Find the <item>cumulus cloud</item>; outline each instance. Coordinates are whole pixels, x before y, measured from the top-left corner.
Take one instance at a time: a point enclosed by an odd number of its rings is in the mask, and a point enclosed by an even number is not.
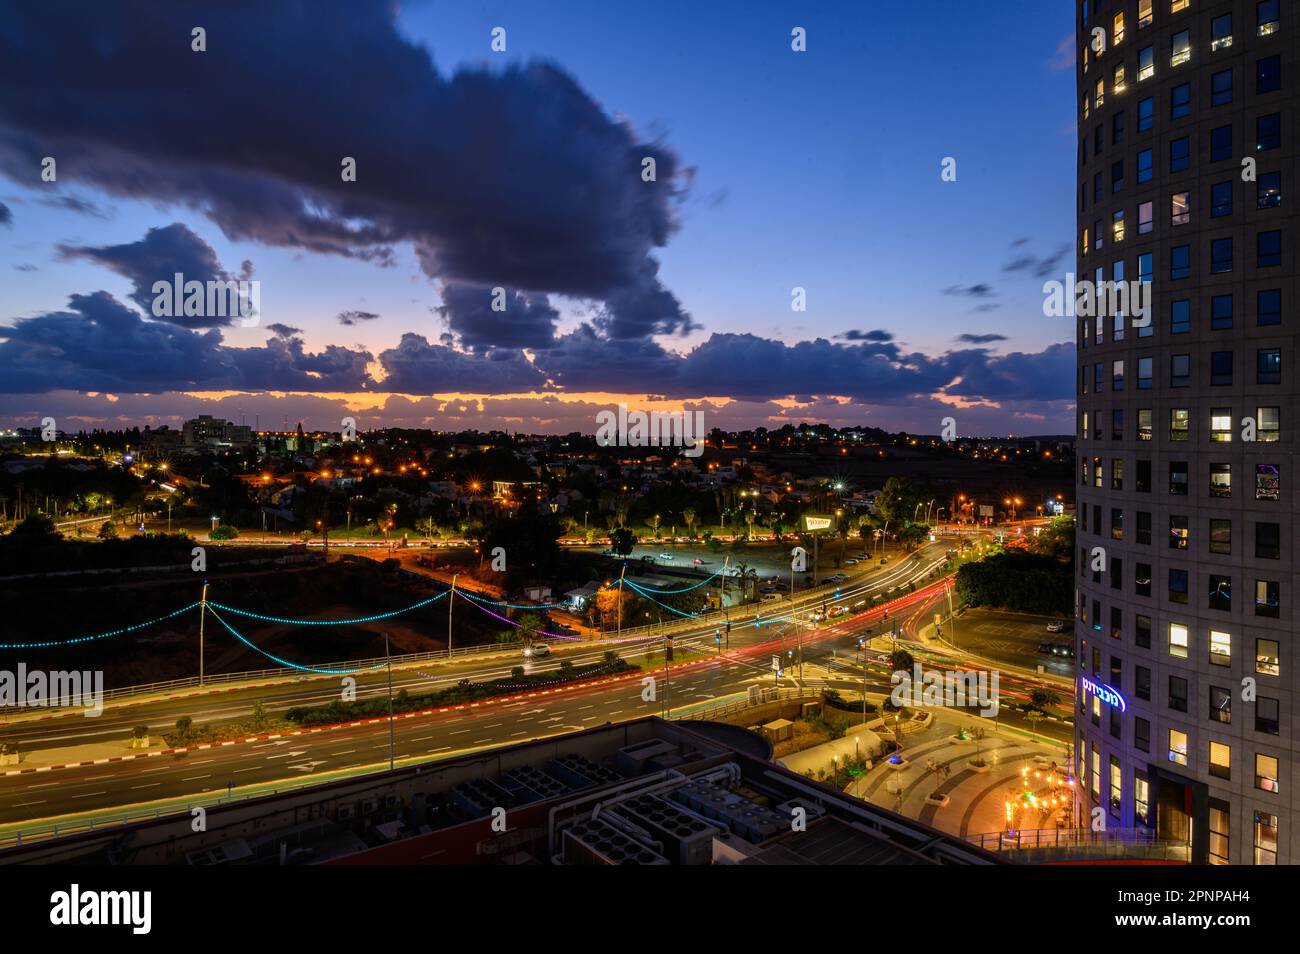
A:
[[[429,276],[604,301],[603,329],[613,338],[688,331],[693,325],[675,296],[660,282],[651,252],[669,241],[689,175],[674,151],[641,138],[628,122],[611,117],[568,73],[552,63],[465,68],[449,75],[436,69],[429,52],[398,32],[395,4],[383,0],[274,3],[240,0],[215,5],[179,0],[157,5],[143,18],[127,0],[102,0],[69,17],[57,4],[7,4],[0,34],[0,171],[17,180],[51,153],[76,164],[78,179],[115,195],[186,206],[214,220],[228,238],[391,263],[399,243],[409,243]],[[197,57],[183,41],[197,22],[207,29],[209,51]],[[340,173],[344,156],[356,159],[356,181],[344,182]],[[238,134],[214,134],[214,117],[229,117]],[[658,166],[655,183],[640,178],[645,157]]]
[[[555,345],[555,332],[559,314],[545,295],[531,295],[525,292],[503,290],[499,297],[491,287],[458,282],[445,284],[441,291],[442,305],[436,310],[447,321],[449,330],[469,350],[480,351],[501,348],[547,349]],[[503,308],[497,311],[493,306],[499,301]]]
[[[322,352],[308,353],[300,340],[274,336],[262,347],[234,348],[223,345],[219,330],[196,331],[165,322],[147,320],[105,291],[71,296],[67,310],[17,319],[9,326],[0,326],[0,363],[7,371],[0,379],[0,389],[7,393],[35,393],[61,389],[139,393],[185,390],[261,389],[358,391],[369,383],[366,367],[373,357],[367,352],[328,345]]]
[[[165,281],[171,286],[177,273],[182,274],[185,282],[236,281],[249,278],[252,272],[251,262],[244,262],[239,276],[226,271],[212,247],[183,223],[174,223],[170,226],[151,228],[143,238],[135,242],[102,247],[59,245],[59,251],[64,258],[89,260],[104,266],[127,279],[134,285],[129,298],[147,314],[152,314],[155,281]],[[164,319],[188,327],[212,327],[233,324],[238,314],[190,316],[180,314]]]

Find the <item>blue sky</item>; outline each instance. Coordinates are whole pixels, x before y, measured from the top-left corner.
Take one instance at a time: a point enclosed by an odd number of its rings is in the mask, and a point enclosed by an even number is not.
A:
[[[581,427],[596,402],[661,394],[673,402],[710,401],[721,426],[827,418],[835,422],[938,430],[936,412],[959,406],[973,433],[1070,431],[1071,397],[1059,384],[1028,380],[1035,366],[1071,364],[1070,327],[1042,316],[1041,276],[1003,266],[1023,255],[1044,263],[1051,278],[1064,278],[1073,231],[1074,78],[1060,43],[1072,33],[1072,4],[403,3],[395,23],[375,11],[360,18],[357,35],[391,51],[396,43],[425,47],[438,78],[499,76],[547,60],[567,75],[613,126],[664,151],[676,169],[677,200],[662,200],[647,218],[675,223],[664,244],[651,243],[618,258],[658,262],[657,288],[637,287],[636,307],[665,293],[674,300],[658,328],[602,325],[598,317],[618,292],[575,294],[571,270],[603,251],[623,220],[594,231],[553,282],[532,273],[523,294],[557,311],[554,352],[474,349],[467,313],[450,326],[438,311],[445,282],[483,282],[481,269],[438,271],[416,249],[458,245],[410,220],[392,228],[387,257],[327,253],[280,239],[274,222],[242,228],[267,199],[257,187],[229,193],[238,209],[212,212],[214,191],[186,193],[187,176],[236,166],[249,181],[338,160],[309,153],[258,169],[266,137],[241,123],[239,110],[204,117],[204,87],[196,84],[193,104],[207,135],[225,140],[211,162],[196,148],[141,155],[112,169],[113,130],[79,120],[102,86],[122,92],[94,105],[134,120],[169,87],[161,69],[141,97],[134,66],[73,78],[46,104],[58,123],[32,117],[18,97],[0,94],[0,192],[11,222],[0,226],[0,352],[11,364],[34,369],[0,396],[0,417],[18,423],[45,407],[79,420],[186,417],[197,409],[263,408],[268,416],[322,415],[318,425],[345,406],[373,410],[376,423],[537,422],[538,429]],[[239,374],[139,376],[77,352],[76,322],[106,321],[79,311],[57,322],[69,352],[58,356],[57,373],[38,375],[57,315],[72,297],[103,291],[128,309],[139,268],[105,266],[108,247],[130,258],[149,231],[179,222],[229,275],[249,261],[262,287],[263,326],[166,329],[167,342]],[[352,93],[382,116],[407,73],[375,80],[364,60],[352,68],[329,56],[330,40],[295,28],[292,14],[264,23],[253,4],[224,23],[183,11],[175,22],[212,23],[207,63],[233,66],[241,32],[260,34],[243,56],[286,49],[282,114],[306,142],[339,111],[333,107]],[[463,141],[508,155],[518,143],[511,123],[374,122],[356,148],[362,178],[374,167],[365,149],[430,153],[411,157],[405,174],[452,180]],[[74,52],[77,39],[101,50],[111,37],[159,28],[129,18],[90,20],[70,44],[42,17],[15,11],[0,54],[50,44],[52,58]],[[302,356],[279,379],[247,372],[267,341],[266,323],[294,328]],[[509,181],[484,185],[484,194],[513,192],[522,176],[544,210],[546,149],[521,150]],[[484,220],[521,250],[536,219],[509,220],[529,199],[484,211]],[[653,374],[585,374],[582,363],[613,355]],[[399,372],[396,350],[402,335],[419,335],[419,374]],[[351,349],[353,374],[320,376],[325,348]],[[534,83],[510,101],[544,117],[553,106]],[[32,156],[62,157],[58,186],[38,182]],[[142,185],[122,170],[156,162],[167,188]],[[454,205],[454,187],[425,200],[429,222]],[[336,92],[312,97],[311,70],[332,72]],[[335,224],[371,221],[369,209],[331,209]],[[838,337],[849,331],[884,331],[884,348]],[[169,109],[150,130],[166,143],[169,122],[189,127]],[[934,401],[935,385],[959,373],[965,385]],[[713,387],[747,374],[768,379],[768,386]],[[808,52],[790,51],[790,28],[807,28]],[[1005,335],[979,352],[957,335]],[[408,400],[387,405],[385,380],[398,381]],[[506,28],[507,52],[489,50],[490,30]],[[794,286],[807,289],[808,311],[790,309]],[[942,182],[939,163],[957,159],[957,181]],[[447,395],[481,395],[463,414]],[[354,11],[339,7],[338,37],[345,37]],[[336,316],[350,310],[378,316],[340,325]],[[852,386],[855,377],[879,376],[876,389]],[[94,172],[82,172],[81,149],[96,158]],[[918,353],[927,360],[922,374],[906,373]],[[147,367],[149,352],[122,358]],[[626,201],[618,190],[602,193],[610,203]],[[472,205],[461,230],[475,230]]]

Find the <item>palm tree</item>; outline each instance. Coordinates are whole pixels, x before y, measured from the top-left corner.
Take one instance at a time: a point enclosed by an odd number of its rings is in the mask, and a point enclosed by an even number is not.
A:
[[[744,514],[745,522],[747,526],[746,531],[746,540],[752,539],[753,532],[752,528],[757,515],[754,511],[749,511]]]
[[[686,525],[689,536],[694,540],[694,528],[698,514],[694,508],[688,507],[683,509],[682,514],[683,521]]]

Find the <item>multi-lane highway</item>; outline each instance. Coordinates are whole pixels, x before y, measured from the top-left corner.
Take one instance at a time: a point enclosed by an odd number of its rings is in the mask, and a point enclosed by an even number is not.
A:
[[[728,649],[714,643],[714,625],[688,625],[676,634],[676,661],[665,671],[660,638],[622,644],[620,654],[645,668],[626,677],[574,684],[557,691],[491,700],[470,707],[398,718],[390,753],[390,728],[386,720],[118,762],[96,760],[96,764],[0,777],[0,844],[18,830],[33,831],[54,822],[116,815],[129,807],[172,809],[226,795],[245,795],[380,768],[390,761],[430,759],[684,708],[734,696],[756,683],[774,684],[770,656],[802,652],[810,680],[834,688],[861,689],[863,682],[862,664],[846,660],[859,637],[881,631],[884,609],[862,612],[813,628],[803,622],[824,597],[811,594],[767,610],[757,622],[747,613],[734,622]],[[27,751],[124,738],[136,724],[169,726],[185,714],[199,724],[246,719],[257,701],[274,717],[294,705],[328,702],[340,697],[339,676],[303,678],[110,705],[97,720],[71,713],[6,725],[0,737],[20,740]],[[519,657],[497,654],[407,667],[393,673],[393,691],[420,692],[466,679],[482,680],[507,675]],[[852,605],[872,594],[923,578],[942,562],[946,545],[939,541],[884,570],[845,585],[837,602]],[[891,618],[924,619],[944,596],[941,587],[929,587],[894,603]],[[563,646],[538,669],[554,669],[562,659],[578,664],[599,659],[608,646]],[[387,693],[386,672],[358,675],[358,698]],[[888,670],[878,666],[865,674],[871,692],[888,692]],[[1028,692],[1030,678],[1020,685],[1003,677],[1003,693]],[[647,699],[642,680],[647,674],[657,677],[655,699]],[[792,686],[790,666],[781,685]],[[914,643],[916,655],[933,652]]]

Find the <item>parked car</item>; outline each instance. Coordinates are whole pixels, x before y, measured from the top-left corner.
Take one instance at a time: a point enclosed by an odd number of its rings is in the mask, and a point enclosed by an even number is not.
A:
[[[1047,632],[1060,633],[1066,631],[1066,623],[1061,620],[1052,620],[1047,625]]]
[[[1074,649],[1073,645],[1065,643],[1055,643],[1052,650],[1054,655],[1069,657],[1073,657],[1074,653]]]
[[[889,563],[889,557],[885,556],[880,558],[879,565],[883,566]]]
[[[773,592],[765,593],[761,596],[760,602],[765,603],[769,603],[779,601],[783,598],[781,594]]]
[[[551,650],[549,645],[543,642],[537,642],[524,647],[523,652],[523,657],[534,659],[546,657],[551,655]]]
[[[858,560],[853,558],[849,558],[844,560],[844,566],[853,566],[857,564]]]

